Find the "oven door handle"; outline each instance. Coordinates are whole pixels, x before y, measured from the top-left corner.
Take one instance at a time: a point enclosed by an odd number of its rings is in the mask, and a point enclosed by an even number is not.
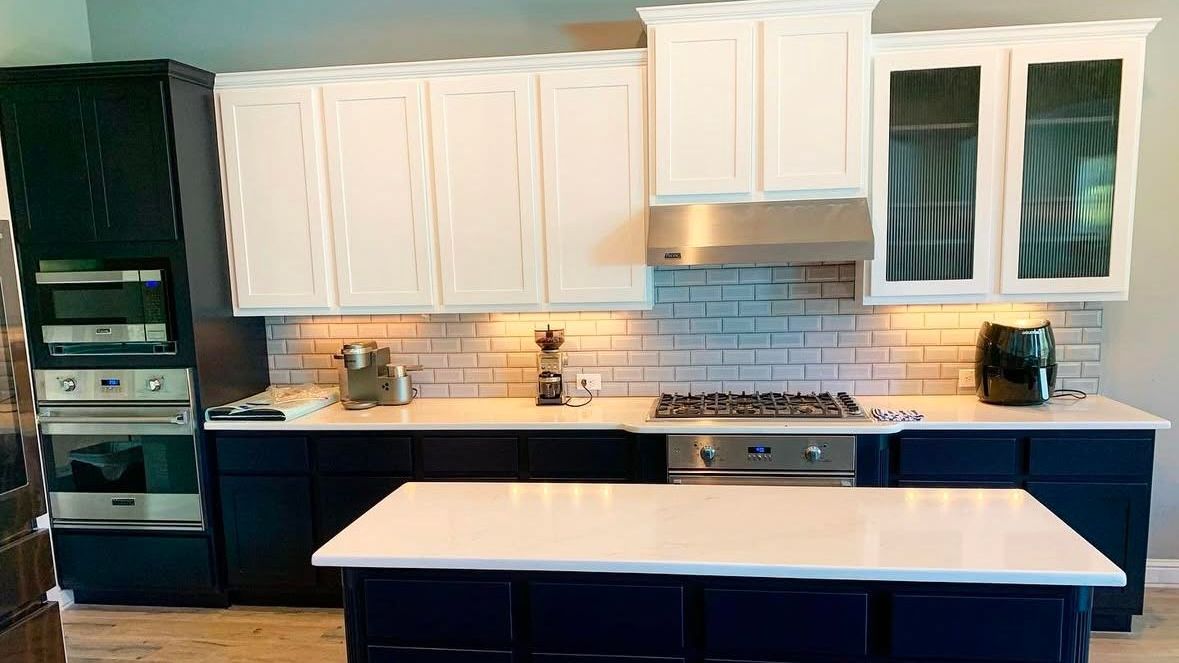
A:
[[[180,426],[185,426],[189,424],[188,411],[181,411],[172,416],[43,416],[41,418],[42,423],[67,424],[172,424]]]
[[[35,277],[36,284],[55,285],[86,284],[119,283],[132,283],[144,281],[140,270],[109,270],[107,271],[56,272],[36,272]]]

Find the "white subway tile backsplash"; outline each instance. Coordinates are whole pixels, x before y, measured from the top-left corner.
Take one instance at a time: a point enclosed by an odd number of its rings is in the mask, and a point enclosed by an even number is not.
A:
[[[854,299],[856,264],[836,264],[655,269],[656,305],[649,311],[618,311],[368,315],[348,316],[271,316],[266,319],[271,382],[338,381],[337,362],[331,357],[345,341],[368,337],[390,347],[395,362],[424,364],[426,370],[414,375],[422,397],[535,396],[535,357],[532,330],[547,324],[566,328],[571,390],[573,372],[585,368],[603,376],[601,395],[651,395],[663,390],[694,391],[724,389],[846,390],[859,394],[957,394],[958,370],[973,367],[975,338],[982,321],[1044,316],[1055,325],[1059,363],[1058,384],[1094,392],[1100,387],[1103,310],[1100,303],[937,304],[902,306],[865,306]]]

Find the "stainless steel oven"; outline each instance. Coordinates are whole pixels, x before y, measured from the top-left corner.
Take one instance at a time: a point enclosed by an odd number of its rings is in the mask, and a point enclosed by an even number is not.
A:
[[[780,435],[758,436],[724,435],[670,435],[667,439],[669,483],[682,484],[854,487],[856,478],[856,436],[818,435]]]
[[[200,529],[204,527],[190,373],[187,369],[43,370],[34,374],[38,400],[38,419],[44,452],[51,518],[56,526],[149,529]]]
[[[39,271],[35,274],[36,294],[36,312],[43,340],[55,355],[92,354],[175,354],[175,345],[169,320],[168,292],[162,269],[114,269],[108,270]]]

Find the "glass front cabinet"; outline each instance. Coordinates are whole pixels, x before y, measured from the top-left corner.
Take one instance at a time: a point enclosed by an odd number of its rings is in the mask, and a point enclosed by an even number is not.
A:
[[[865,264],[865,303],[919,303],[1027,300],[1070,301],[1126,299],[1128,290],[1145,39],[1156,20],[1091,23],[882,35],[874,45],[872,210],[877,256]]]

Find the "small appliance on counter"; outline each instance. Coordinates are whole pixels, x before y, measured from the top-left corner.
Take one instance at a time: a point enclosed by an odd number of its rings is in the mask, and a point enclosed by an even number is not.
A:
[[[983,322],[977,341],[975,369],[975,381],[978,398],[983,402],[1001,405],[1037,405],[1045,403],[1052,396],[1056,379],[1057,367],[1054,336],[1050,322],[1041,318],[1004,323]]]
[[[388,347],[379,347],[375,341],[365,340],[345,344],[335,358],[344,361],[340,370],[341,402],[345,409],[366,409],[381,405],[402,405],[410,403],[416,395],[409,372],[421,370],[421,365],[392,365],[390,351]]]
[[[565,405],[563,370],[568,359],[560,349],[565,341],[565,333],[563,328],[547,327],[534,330],[534,339],[540,350],[537,357],[538,387],[537,405]]]
[[[335,387],[328,387],[311,384],[271,386],[264,392],[220,406],[208,408],[205,415],[207,421],[228,420],[278,421],[290,421],[326,407],[340,400],[339,390]]]

